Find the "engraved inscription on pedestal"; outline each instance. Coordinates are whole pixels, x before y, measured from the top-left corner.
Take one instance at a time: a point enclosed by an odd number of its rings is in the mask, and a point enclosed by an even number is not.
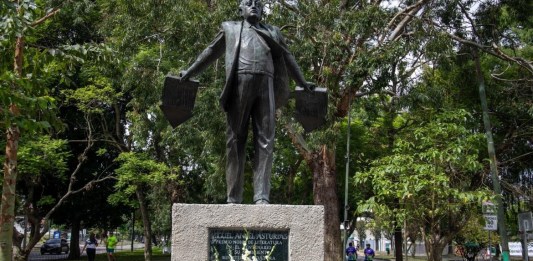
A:
[[[270,261],[283,261],[289,260],[289,231],[276,231],[254,230],[243,230],[209,229],[209,244],[210,248],[209,253],[209,261],[221,260],[219,261],[232,260],[231,255],[236,260],[241,260],[242,254],[246,255],[244,247],[248,250],[248,256],[251,260],[254,255],[258,261],[268,260],[265,258],[270,255]]]

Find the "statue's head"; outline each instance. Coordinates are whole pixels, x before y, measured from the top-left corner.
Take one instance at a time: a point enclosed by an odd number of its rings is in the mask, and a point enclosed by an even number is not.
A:
[[[261,0],[241,0],[239,8],[239,13],[244,19],[253,24],[258,22],[261,20],[263,12],[263,5]]]

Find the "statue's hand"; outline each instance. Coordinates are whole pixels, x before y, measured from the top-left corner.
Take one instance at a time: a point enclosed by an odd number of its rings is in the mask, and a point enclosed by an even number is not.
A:
[[[180,81],[183,81],[181,82],[188,80],[190,77],[190,75],[189,75],[187,70],[184,70],[180,72],[179,77]]]
[[[307,82],[306,82],[305,86],[304,86],[307,91],[311,92],[315,90],[316,86],[316,84],[315,83]]]

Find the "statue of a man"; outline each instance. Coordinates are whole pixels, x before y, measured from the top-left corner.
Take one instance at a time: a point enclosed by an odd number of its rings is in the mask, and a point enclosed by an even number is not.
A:
[[[253,179],[254,195],[253,199],[256,204],[268,204],[271,184],[271,171],[272,167],[275,127],[275,110],[285,104],[289,98],[288,79],[289,74],[298,85],[310,89],[315,87],[307,83],[294,57],[287,48],[279,28],[261,23],[263,11],[263,3],[259,0],[242,0],[239,7],[239,11],[244,21],[231,21],[223,22],[221,30],[213,41],[199,56],[189,69],[180,73],[181,81],[185,80],[199,73],[225,53],[226,81],[220,99],[221,105],[226,113],[227,119],[226,148],[227,160],[226,167],[227,203],[242,204],[244,178],[245,148],[250,120],[252,125],[255,151],[253,165]]]

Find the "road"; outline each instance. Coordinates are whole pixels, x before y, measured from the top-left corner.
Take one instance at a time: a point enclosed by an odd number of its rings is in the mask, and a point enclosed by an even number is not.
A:
[[[32,251],[29,258],[30,261],[47,260],[55,260],[66,259],[68,256],[68,254],[59,254],[61,255],[55,254],[49,254],[41,255],[39,247],[35,247]],[[97,253],[104,253],[105,251],[105,247],[97,247]],[[80,252],[83,247],[83,245],[80,246]],[[85,251],[83,254],[82,252],[82,256],[86,255]]]

